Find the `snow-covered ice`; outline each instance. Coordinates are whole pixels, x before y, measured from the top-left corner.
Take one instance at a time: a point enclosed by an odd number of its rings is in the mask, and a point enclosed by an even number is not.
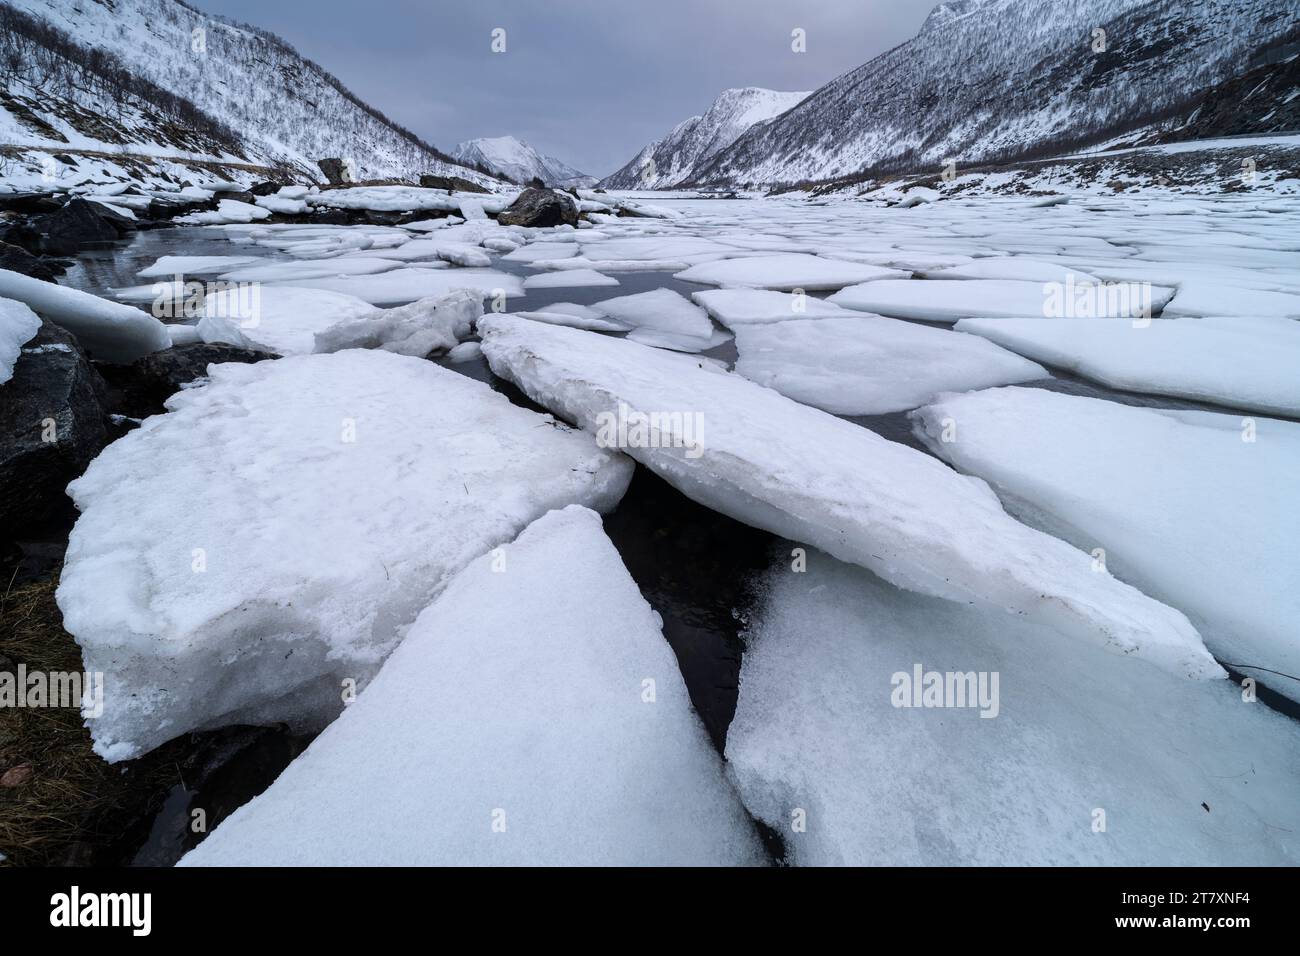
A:
[[[724,260],[697,265],[675,275],[680,280],[730,288],[754,288],[787,291],[796,289],[813,290],[839,289],[859,283],[898,278],[906,275],[900,271],[867,264],[848,262],[806,254],[766,255]]]
[[[1011,519],[985,483],[960,476],[934,458],[691,357],[583,331],[492,314],[478,322],[490,368],[556,414],[598,435],[612,418],[656,414],[660,425],[652,440],[629,440],[623,450],[693,499],[734,519],[823,548],[837,557],[863,565],[900,586],[958,601],[990,604],[1036,620],[1049,621],[1083,639],[1194,678],[1223,676],[1184,616],[1094,568],[1089,555]],[[691,442],[681,433],[689,414],[695,433]]]
[[[524,285],[518,277],[498,271],[485,269],[449,269],[401,268],[370,275],[292,280],[292,285],[326,290],[346,294],[380,306],[400,305],[431,296],[443,295],[459,289],[477,290],[485,296],[509,298],[524,295]]]
[[[0,270],[0,298],[15,300],[76,336],[80,345],[92,356],[108,362],[126,364],[153,352],[170,347],[170,338],[163,323],[149,314],[125,304],[110,301],[88,293],[5,270]]]
[[[354,296],[319,289],[288,286],[263,285],[250,288],[239,287],[209,294],[204,301],[204,316],[200,323],[200,333],[206,341],[231,342],[230,328],[236,330],[235,345],[240,335],[251,344],[282,355],[312,353],[316,335],[338,324],[377,315],[380,310]]]
[[[567,270],[544,273],[528,276],[523,283],[523,289],[530,290],[556,288],[616,286],[620,284],[619,280],[587,268]]]
[[[366,691],[260,796],[237,811],[182,861],[182,865],[746,865],[766,862],[757,837],[695,712],[655,613],[643,599],[593,512],[575,506],[540,517],[513,542],[472,562],[422,614]],[[644,698],[651,681],[653,702]]]
[[[352,318],[347,318],[315,334],[314,351],[319,353],[334,352],[352,348],[378,348],[410,356],[423,357],[437,351],[454,351],[458,343],[469,337],[475,321],[483,312],[481,295],[463,290],[443,296],[426,298],[407,305],[384,310],[371,310]]]
[[[1026,356],[1119,389],[1188,398],[1267,413],[1300,417],[1300,323],[1285,319],[1236,317],[1197,319],[1157,319],[1147,323],[1105,319],[970,319],[957,322],[956,330],[976,334]]]
[[[131,758],[187,731],[238,723],[286,723],[318,728],[338,713],[347,679],[363,687],[417,615],[457,571],[549,510],[578,502],[605,511],[619,500],[631,476],[630,461],[540,414],[516,407],[487,386],[423,360],[380,351],[354,350],[256,363],[210,365],[210,383],[175,393],[168,409],[109,446],[68,489],[81,512],[71,535],[58,595],[65,626],[81,645],[87,670],[105,673],[104,715],[87,721],[98,752],[111,762]]]
[[[1103,548],[1105,565],[1113,574],[1189,615],[1216,656],[1283,693],[1300,701],[1300,683],[1253,669],[1258,667],[1300,676],[1300,638],[1294,624],[1300,617],[1300,550],[1300,513],[1295,506],[1294,479],[1300,472],[1300,423],[1206,412],[1143,408],[1041,390],[1010,387],[951,397],[913,413],[919,438],[956,468],[988,480],[1012,512],[1090,552]],[[955,441],[941,441],[946,422],[954,423]]]
[[[793,399],[841,415],[873,415],[915,408],[948,391],[963,391],[1024,382],[1049,376],[1041,366],[980,338],[893,319],[861,314],[845,318],[796,319],[780,322],[742,325],[736,330],[737,372]]]
[[[813,297],[783,292],[752,289],[718,289],[693,292],[691,298],[720,323],[734,330],[743,325],[776,322],[793,319],[831,317],[853,317],[861,313]]]
[[[1191,683],[1065,638],[1052,628],[1014,617],[902,591],[859,569],[812,551],[804,573],[792,573],[788,557],[767,574],[761,606],[750,616],[737,710],[726,739],[728,766],[750,812],[782,835],[788,862],[798,865],[1296,865],[1300,860],[1300,732],[1290,719],[1242,699],[1242,690],[1226,681]],[[973,690],[962,707],[894,706],[945,699],[914,687],[918,664],[923,674],[954,675],[953,691]],[[977,706],[981,675],[988,707]]]
[[[714,328],[706,312],[678,293],[668,289],[657,289],[651,291],[604,300],[591,307],[602,315],[632,329],[628,337],[643,344],[683,351],[700,351],[709,347],[713,336]]]
[[[986,279],[932,280],[888,280],[869,282],[843,289],[830,297],[829,301],[849,308],[901,318],[948,323],[971,317],[1126,317],[1138,318],[1159,311],[1174,293],[1172,289],[1138,284],[1046,283],[1018,280]]]

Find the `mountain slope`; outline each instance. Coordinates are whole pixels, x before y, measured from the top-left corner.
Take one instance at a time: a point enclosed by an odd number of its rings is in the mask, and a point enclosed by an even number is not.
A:
[[[497,174],[505,176],[517,183],[526,184],[534,178],[540,179],[548,186],[556,187],[573,186],[585,187],[594,184],[596,179],[557,159],[540,153],[530,145],[512,136],[477,138],[459,144],[451,153],[452,159],[469,166],[487,169]]]
[[[677,126],[662,140],[649,144],[630,162],[601,182],[602,187],[621,189],[648,188],[668,188],[692,180],[696,172],[715,155],[757,124],[763,124],[793,107],[810,94],[806,92],[783,92],[751,87],[724,90],[704,115],[689,118]]]
[[[270,33],[202,13],[176,0],[8,0],[23,33],[6,30],[0,38],[0,82],[6,97],[0,100],[0,136],[6,144],[109,150],[166,151],[168,155],[239,158],[265,165],[293,167],[319,177],[315,161],[329,156],[351,160],[358,178],[409,177],[425,172],[461,176],[489,185],[497,181],[462,167],[351,94],[339,80]],[[44,31],[31,28],[32,17]]]
[[[1095,143],[1189,110],[1206,91],[1234,75],[1261,50],[1297,34],[1296,0],[955,0],[937,7],[917,37],[830,82],[785,115],[750,130],[696,173],[695,182],[732,185],[789,183],[851,175],[866,169],[941,168],[949,158],[963,164],[1050,154]],[[1101,38],[1094,30],[1105,30],[1104,50],[1093,50]]]

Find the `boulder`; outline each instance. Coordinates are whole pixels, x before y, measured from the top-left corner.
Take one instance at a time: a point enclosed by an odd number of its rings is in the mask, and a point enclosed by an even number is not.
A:
[[[70,201],[59,210],[32,223],[42,234],[42,251],[54,255],[72,255],[87,243],[115,241],[135,225],[131,221],[111,211],[101,204],[78,198]]]
[[[30,254],[26,249],[0,241],[0,270],[6,270],[46,281],[54,282],[57,274],[62,271],[56,264],[48,262]]]
[[[316,163],[331,185],[338,185],[350,183],[355,180],[350,167],[341,158],[324,158]]]
[[[268,180],[258,183],[252,187],[247,191],[254,196],[268,196],[276,194],[286,184]]]
[[[26,214],[38,214],[56,212],[62,205],[62,201],[50,193],[38,192],[15,192],[0,194],[0,210]]]
[[[231,362],[250,363],[279,357],[276,353],[212,343],[196,343],[178,346],[148,355],[128,365],[102,365],[98,367],[109,387],[108,406],[113,412],[133,418],[141,418],[163,413],[165,400],[183,387],[207,376],[208,365]]]
[[[489,190],[474,182],[460,177],[425,174],[419,177],[419,185],[428,188],[444,189],[450,191],[454,191],[478,193],[489,193]]]
[[[507,208],[498,215],[497,220],[501,225],[515,225],[529,227],[545,227],[563,224],[576,225],[578,214],[577,206],[572,199],[565,195],[548,189],[528,188]]]
[[[108,441],[105,419],[106,388],[72,334],[45,320],[36,336],[25,344],[14,368],[13,378],[0,387],[0,526],[11,532],[41,522],[70,504],[64,492],[68,482],[80,475]]]

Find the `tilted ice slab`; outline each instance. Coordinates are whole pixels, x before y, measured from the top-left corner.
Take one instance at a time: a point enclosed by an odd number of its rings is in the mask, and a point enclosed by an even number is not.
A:
[[[547,323],[594,331],[623,332],[630,330],[628,325],[608,319],[586,306],[577,306],[578,311],[552,304],[538,311],[523,311],[510,313],[514,316]]]
[[[91,356],[112,363],[126,364],[153,352],[170,347],[170,338],[163,323],[149,314],[125,304],[109,301],[81,291],[5,270],[0,270],[0,297],[23,303],[40,315],[76,336],[79,343]]]
[[[239,287],[209,294],[204,301],[204,315],[199,324],[200,335],[207,341],[241,345],[240,336],[248,343],[284,355],[312,353],[316,335],[340,323],[377,315],[379,310],[357,297],[320,289],[265,285],[253,287]]]
[[[22,346],[36,335],[42,325],[39,317],[24,304],[13,300],[0,298],[0,385],[12,379],[14,367],[22,351]]]
[[[318,728],[339,711],[345,679],[364,685],[410,623],[453,573],[552,508],[580,502],[604,511],[618,501],[631,475],[630,461],[595,446],[591,438],[516,406],[486,386],[424,360],[378,351],[350,351],[258,363],[211,365],[209,385],[178,392],[168,400],[169,413],[154,417],[106,449],[68,489],[82,513],[71,535],[58,598],[66,626],[82,647],[87,669],[106,673],[105,713],[88,721],[97,751],[111,762],[131,758],[187,731],[236,723],[280,722]]]
[[[1038,318],[1061,315],[1084,317],[1136,317],[1159,311],[1173,294],[1173,289],[1137,284],[1099,285],[1080,282],[1074,285],[996,279],[936,280],[888,280],[866,283],[841,290],[830,297],[829,301],[846,307],[894,317],[939,322],[951,322],[970,317],[1011,317]]]
[[[1120,389],[1203,400],[1233,407],[1295,417],[1300,415],[1300,324],[1286,318],[1160,319],[1137,324],[1127,320],[1065,319],[972,319],[959,322],[955,329],[976,334],[1028,357]]]
[[[243,256],[179,256],[167,255],[159,258],[151,265],[136,274],[141,278],[170,278],[177,275],[188,275],[192,276],[213,275],[226,272],[236,267],[257,264],[265,261],[257,257]]]
[[[542,516],[512,543],[471,563],[421,615],[367,690],[266,791],[222,823],[181,865],[734,865],[763,862],[762,849],[695,712],[654,611],[646,604],[592,511],[571,507]]]
[[[709,347],[714,331],[713,325],[705,311],[677,292],[667,289],[656,290],[604,300],[595,304],[592,308],[603,315],[633,329],[629,337],[644,344],[687,351],[699,351]]]
[[[484,296],[516,297],[524,294],[523,284],[518,277],[493,270],[479,269],[443,269],[402,268],[373,275],[293,280],[292,285],[338,292],[359,298],[374,305],[387,306],[401,305],[431,296],[443,295],[459,289],[479,290]]]
[[[739,358],[734,369],[740,374],[800,402],[838,414],[873,415],[914,408],[935,399],[940,392],[969,390],[1018,383],[1048,377],[1049,373],[1039,365],[980,338],[889,318],[860,314],[845,318],[800,319],[774,323],[742,325],[735,332]]]
[[[729,288],[756,288],[789,291],[796,289],[813,290],[839,289],[854,284],[902,277],[904,273],[883,267],[842,261],[804,254],[766,255],[724,260],[697,265],[675,275],[676,279]]]
[[[854,317],[861,313],[810,296],[774,291],[751,289],[718,289],[693,292],[691,298],[720,323],[734,330],[743,325],[777,322],[792,319],[831,317]]]
[[[1189,615],[1220,660],[1300,676],[1300,640],[1294,623],[1300,618],[1300,551],[1300,513],[1295,506],[1294,477],[1300,473],[1300,425],[1271,419],[1141,408],[1036,389],[1008,388],[952,397],[914,413],[918,436],[957,468],[988,480],[1014,514],[1089,551],[1101,548],[1110,571]],[[1300,699],[1300,683],[1248,668],[1243,672],[1295,699]],[[955,422],[956,441],[939,441],[944,421]]]
[[[1230,682],[1191,683],[1065,638],[1054,630],[1023,619],[901,591],[860,569],[811,551],[804,573],[793,573],[788,558],[768,573],[764,605],[750,615],[736,714],[728,732],[726,756],[748,810],[782,836],[789,862],[800,865],[1295,865],[1300,862],[1300,735],[1295,722],[1243,697]],[[912,682],[918,664],[924,673],[968,675],[976,682],[966,708],[896,707],[894,701],[916,704]],[[977,705],[980,674],[986,691],[987,719]]]
[[[561,417],[608,439],[618,439],[630,415],[657,415],[658,431],[635,440],[629,426],[623,450],[696,501],[745,523],[815,545],[844,560],[860,564],[900,586],[962,602],[985,603],[1055,625],[1116,652],[1141,657],[1182,675],[1205,678],[1223,675],[1184,616],[1092,567],[1089,555],[1011,519],[985,483],[960,476],[935,459],[693,358],[591,333],[500,316],[488,316],[477,325],[490,367]]]

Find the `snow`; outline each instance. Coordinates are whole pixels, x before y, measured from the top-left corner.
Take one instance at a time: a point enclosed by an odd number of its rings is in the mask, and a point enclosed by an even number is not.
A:
[[[1122,320],[1072,319],[968,319],[957,323],[956,330],[976,334],[1035,360],[1067,370],[1118,389],[1181,397],[1272,414],[1300,418],[1300,324],[1287,319],[1247,318],[1197,319],[1160,319],[1138,325]]]
[[[80,344],[91,356],[111,363],[126,364],[153,352],[170,347],[170,339],[163,324],[151,315],[127,305],[109,301],[87,293],[5,270],[0,270],[0,299],[11,299],[25,304],[32,310],[76,336]]]
[[[678,293],[668,289],[657,289],[652,291],[603,300],[592,307],[595,311],[631,329],[629,337],[644,344],[684,351],[699,351],[710,347],[714,329],[705,311]]]
[[[1213,280],[1191,280],[1182,284],[1164,312],[1169,316],[1245,316],[1250,317],[1269,316],[1300,319],[1300,295],[1240,287]],[[1291,257],[1293,267],[1298,256],[1293,253]],[[1257,251],[1250,250],[1251,257],[1258,255]]]
[[[605,416],[657,413],[665,425],[653,441],[628,441],[624,451],[697,502],[745,523],[823,548],[838,558],[860,564],[902,587],[967,603],[984,603],[1069,630],[1074,636],[1193,678],[1223,676],[1184,616],[1093,568],[1090,556],[1010,518],[985,484],[958,475],[933,458],[692,358],[588,332],[495,315],[482,318],[477,326],[491,369],[556,414],[598,434]],[[673,414],[701,416],[693,443],[678,441],[685,417],[674,426]]]
[[[263,285],[250,288],[235,288],[209,294],[204,301],[204,318],[200,332],[207,341],[229,341],[228,333],[214,337],[212,329],[233,326],[252,344],[282,355],[307,354],[314,350],[316,335],[338,324],[370,317],[378,311],[368,303],[353,296],[318,289],[287,286]]]
[[[71,535],[57,599],[67,628],[81,646],[87,670],[105,672],[109,692],[103,715],[88,722],[97,752],[111,762],[131,758],[187,731],[239,723],[284,723],[316,729],[338,714],[345,680],[363,688],[411,622],[458,570],[553,508],[580,502],[603,512],[618,502],[631,475],[630,462],[536,413],[516,407],[489,387],[426,361],[381,351],[351,351],[209,367],[210,384],[178,392],[168,400],[169,410],[110,445],[68,489],[81,512]]]
[[[302,198],[293,199],[278,194],[276,195],[258,197],[255,201],[256,205],[276,214],[297,215],[306,214],[309,210],[309,204]]]
[[[220,200],[217,210],[193,213],[177,218],[175,222],[203,225],[215,225],[249,223],[271,217],[271,210],[237,200]]]
[[[22,351],[22,346],[34,337],[40,329],[40,318],[24,304],[13,300],[0,298],[0,386],[12,378],[14,367]]]
[[[386,306],[401,305],[427,297],[443,295],[459,289],[479,290],[484,296],[509,298],[524,295],[524,284],[519,278],[496,270],[480,269],[456,269],[434,270],[422,268],[401,268],[376,274],[342,277],[329,277],[292,280],[292,285],[326,290],[352,296],[375,305]]]
[[[756,865],[765,861],[762,848],[694,711],[655,612],[646,604],[592,511],[574,506],[542,516],[511,544],[470,564],[422,614],[369,688],[261,795],[235,813],[181,862],[193,865]],[[643,699],[646,681],[653,681],[653,702]]]
[[[1018,618],[900,591],[868,573],[812,551],[804,573],[793,573],[788,559],[771,568],[745,642],[738,707],[727,736],[727,764],[749,811],[777,831],[794,865],[1070,865],[1296,865],[1300,860],[1300,735],[1294,722],[1259,703],[1244,703],[1241,689],[1225,681],[1193,684],[1073,641],[1053,629]],[[895,675],[914,676],[918,663],[927,672],[985,675],[988,690],[997,675],[996,717],[981,717],[981,708],[894,707]],[[803,811],[801,831],[792,827],[797,809]]]
[[[842,415],[874,415],[914,408],[933,400],[940,392],[972,390],[1048,377],[1046,369],[978,337],[865,314],[845,318],[803,319],[740,326],[735,336],[739,357],[734,370],[748,378],[803,403]]]
[[[352,318],[346,318],[316,334],[314,351],[322,353],[352,348],[377,348],[417,357],[424,357],[436,351],[455,350],[458,343],[469,337],[475,321],[483,313],[481,297],[476,293],[463,290],[440,297],[431,297],[403,306],[385,310],[372,310]]]
[[[1080,282],[1076,285],[995,279],[967,279],[962,281],[942,280],[886,280],[851,286],[832,295],[828,301],[850,308],[901,318],[938,322],[950,322],[973,317],[1053,317],[1069,314],[1073,317],[1139,317],[1161,309],[1173,293],[1173,289],[1135,284],[1101,285]]]
[[[393,185],[330,189],[310,197],[308,201],[314,206],[331,208],[388,212],[438,211],[459,212],[460,200],[449,195],[446,191],[429,188]]]
[[[1098,282],[1097,278],[1084,272],[1057,264],[1020,257],[986,257],[953,267],[921,271],[924,279],[1008,279],[1043,283],[1052,282],[1065,284],[1072,275],[1074,282]]]
[[[877,266],[842,261],[805,254],[794,253],[780,255],[747,257],[700,264],[676,274],[675,278],[685,281],[731,288],[758,288],[787,291],[796,289],[813,290],[840,289],[854,284],[901,277],[902,272]]]
[[[478,342],[465,341],[449,349],[447,356],[448,360],[454,364],[460,364],[477,360],[482,356],[481,346]]]
[[[530,290],[556,288],[616,286],[620,284],[618,280],[589,269],[575,269],[528,276],[523,283],[523,289]]]
[[[735,331],[742,325],[776,322],[792,319],[830,317],[853,317],[860,313],[813,297],[781,292],[750,289],[719,290],[692,292],[692,299],[720,323]]]
[[[1204,412],[1182,412],[1136,407],[1035,389],[1007,388],[948,398],[914,413],[918,437],[956,468],[988,480],[1014,514],[1089,551],[1104,548],[1106,565],[1114,574],[1186,613],[1199,628],[1208,647],[1224,662],[1300,675],[1300,645],[1292,622],[1300,618],[1300,552],[1300,514],[1294,506],[1293,478],[1300,466],[1300,424]],[[1248,674],[1298,700],[1300,684],[1248,669]],[[956,421],[956,442],[937,440],[944,419]]]

